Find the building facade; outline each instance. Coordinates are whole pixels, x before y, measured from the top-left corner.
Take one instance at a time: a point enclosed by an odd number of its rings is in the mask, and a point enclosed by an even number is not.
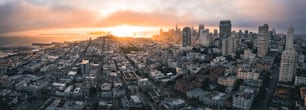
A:
[[[293,39],[294,33],[294,27],[293,29],[292,25],[290,25],[287,31],[286,42],[285,48],[286,50],[294,48],[293,47],[293,41],[294,37]]]
[[[199,40],[200,44],[200,45],[205,46],[207,46],[208,47],[210,43],[210,41],[209,36],[210,38],[208,30],[201,29],[200,32]]]
[[[280,82],[292,82],[295,76],[296,68],[296,51],[293,49],[289,50],[286,50],[282,52],[280,68],[279,81]]]
[[[184,27],[183,30],[183,37],[182,35],[183,39],[182,41],[183,47],[185,47],[191,46],[191,28],[189,27]]]
[[[268,46],[269,32],[269,28],[267,24],[262,25],[264,26],[259,26],[257,38],[257,55],[258,57],[262,57],[266,56],[266,55],[268,51]]]
[[[227,38],[227,37],[231,36],[231,26],[232,28],[231,21],[229,20],[222,20],[221,22],[220,20],[219,29],[219,47],[222,47],[223,42],[223,38]]]
[[[83,74],[87,74],[89,71],[89,60],[82,60],[81,65],[81,73]]]
[[[229,55],[234,53],[237,47],[237,43],[236,34],[237,33],[233,32],[230,37],[224,38],[222,40],[222,46],[221,51],[222,49],[222,55],[225,56]]]

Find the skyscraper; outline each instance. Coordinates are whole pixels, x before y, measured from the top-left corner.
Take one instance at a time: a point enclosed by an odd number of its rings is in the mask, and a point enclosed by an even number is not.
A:
[[[294,33],[294,27],[293,29],[292,25],[290,25],[287,31],[286,42],[285,48],[286,50],[289,49],[293,48],[293,41],[294,37],[293,39]]]
[[[199,26],[198,33],[200,37],[200,32],[202,28],[204,31],[205,27],[204,29],[204,24],[200,24]]]
[[[183,39],[182,41],[183,47],[191,46],[191,28],[187,27],[184,27],[183,30],[183,37],[182,35]]]
[[[160,36],[163,36],[164,34],[163,29],[160,29]]]
[[[209,34],[209,30],[206,30],[202,29],[201,28],[200,33],[199,39],[200,45],[207,46],[208,47],[210,43],[209,36],[210,38]]]
[[[219,44],[220,48],[222,45],[222,41],[223,43],[222,39],[225,38],[229,37],[231,34],[231,26],[232,28],[231,21],[229,20],[222,20],[221,22],[220,20],[219,29],[219,36],[220,40]]]
[[[290,50],[286,50],[282,52],[280,68],[279,78],[279,82],[292,82],[294,77],[295,77],[296,65],[296,54],[297,54],[295,50],[293,49],[288,49]]]
[[[220,31],[219,36],[221,38],[229,37],[231,34],[231,25],[232,27],[231,22],[230,20],[223,20],[225,21],[220,21],[219,30]]]
[[[216,29],[214,29],[213,34],[214,37],[218,37],[218,30]]]
[[[233,32],[230,37],[224,38],[222,40],[222,46],[221,51],[222,49],[222,55],[225,56],[229,55],[234,53],[236,48],[237,48],[237,43],[236,34],[237,33]]]
[[[226,44],[227,46],[228,44],[228,39],[226,38],[222,39],[223,40],[219,39],[222,40],[219,42],[222,42],[222,46],[223,45],[221,49],[222,55],[224,56],[228,55],[227,48]]]
[[[267,24],[262,25],[264,26],[259,26],[257,38],[257,55],[258,57],[262,57],[266,56],[266,55],[268,51],[268,44],[269,34],[270,36],[269,32],[269,28]]]

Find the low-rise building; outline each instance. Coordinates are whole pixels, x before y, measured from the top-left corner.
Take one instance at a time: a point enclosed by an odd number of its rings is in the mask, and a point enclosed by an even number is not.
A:
[[[257,80],[259,78],[260,74],[259,72],[247,70],[241,69],[243,70],[238,71],[237,74],[237,78],[240,79],[250,79]]]
[[[233,98],[232,105],[234,109],[249,110],[250,110],[251,107],[253,103],[254,99],[256,96],[258,92],[258,89],[256,88],[251,87],[247,86],[240,86],[239,90],[235,95],[234,93]]]
[[[294,85],[306,85],[306,69],[297,69],[296,72],[295,81]]]
[[[159,108],[161,110],[176,110],[182,107],[186,104],[185,100],[181,99],[166,99],[164,100],[160,103]]]
[[[219,84],[225,86],[232,86],[230,87],[234,86],[235,83],[237,79],[237,77],[233,76],[230,76],[226,77],[218,77],[217,82]]]

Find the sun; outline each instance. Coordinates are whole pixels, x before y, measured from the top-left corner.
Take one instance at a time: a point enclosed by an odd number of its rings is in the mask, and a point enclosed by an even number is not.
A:
[[[145,37],[143,33],[146,33],[147,31],[156,30],[154,27],[138,26],[133,26],[124,24],[122,25],[112,27],[104,28],[103,30],[110,32],[113,35],[119,37]]]

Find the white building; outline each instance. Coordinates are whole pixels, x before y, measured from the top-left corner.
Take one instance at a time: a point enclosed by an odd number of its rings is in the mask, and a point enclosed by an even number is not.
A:
[[[234,109],[245,110],[249,110],[251,107],[255,97],[256,96],[258,91],[257,88],[253,88],[248,86],[240,86],[240,88],[238,92],[234,95],[233,96],[233,102],[232,104]]]
[[[297,69],[295,79],[295,85],[306,85],[306,70],[304,69]]]
[[[250,79],[257,80],[259,77],[260,73],[259,72],[249,71],[241,70],[237,72],[237,78],[242,79]]]
[[[280,70],[279,78],[279,82],[292,82],[295,76],[296,66],[296,51],[292,49],[291,50],[287,50],[283,51],[281,59]]]
[[[208,47],[210,43],[209,36],[209,32],[208,32],[203,29],[202,30],[201,28],[200,33],[199,39],[200,45],[207,46]]]

